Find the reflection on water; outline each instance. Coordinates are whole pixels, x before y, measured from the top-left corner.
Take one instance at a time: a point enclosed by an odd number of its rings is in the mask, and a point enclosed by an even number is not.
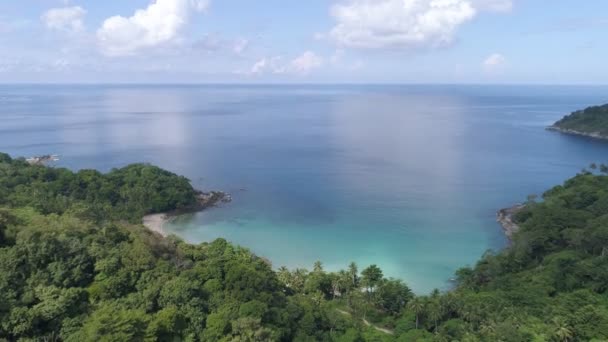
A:
[[[475,262],[487,248],[500,248],[506,242],[493,217],[496,210],[564,180],[589,163],[604,161],[608,144],[544,131],[543,127],[568,112],[592,104],[604,102],[605,87],[366,86],[61,86],[1,86],[0,150],[16,155],[61,154],[61,165],[73,168],[98,168],[104,170],[134,162],[150,162],[186,176],[199,188],[227,190],[233,194],[234,203],[176,221],[170,228],[189,241],[198,242],[224,237],[271,259],[276,266],[303,267],[321,259],[329,269],[343,267],[352,260],[364,265],[377,262],[389,276],[404,278],[418,292],[444,286],[457,268]]]

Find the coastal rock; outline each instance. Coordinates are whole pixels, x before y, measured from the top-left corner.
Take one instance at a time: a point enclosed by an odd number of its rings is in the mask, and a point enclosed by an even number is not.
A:
[[[501,225],[507,237],[511,240],[514,233],[518,231],[520,227],[514,220],[514,215],[521,211],[526,206],[523,204],[518,204],[511,207],[502,209],[497,212],[497,220]]]
[[[575,135],[599,139],[607,140],[608,136],[603,135],[599,132],[589,132],[591,133],[583,132],[571,129],[566,129],[555,126],[550,126],[546,128],[547,130],[552,131],[559,132],[564,134]]]
[[[27,162],[31,165],[46,165],[46,164],[51,162],[58,161],[60,158],[56,155],[44,155],[40,156],[34,156],[26,159],[26,163]]]
[[[231,195],[221,191],[217,191],[203,192],[199,191],[197,194],[198,211],[204,209],[217,205],[219,203],[228,203],[232,201]]]

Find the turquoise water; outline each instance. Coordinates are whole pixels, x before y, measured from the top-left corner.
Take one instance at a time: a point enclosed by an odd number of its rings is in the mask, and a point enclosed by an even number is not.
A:
[[[89,168],[107,169],[145,160],[189,177],[197,188],[228,190],[234,197],[233,203],[176,221],[168,228],[190,242],[208,241],[220,237],[242,245],[271,260],[275,266],[310,267],[318,259],[329,269],[339,269],[354,260],[361,265],[379,264],[388,276],[402,278],[419,293],[447,287],[456,268],[474,263],[487,249],[500,249],[507,243],[495,219],[495,211],[561,182],[592,162],[606,161],[608,143],[544,131],[544,127],[569,112],[589,105],[608,102],[608,87],[478,86],[0,86],[0,150],[16,155],[60,154],[58,165],[74,169]]]

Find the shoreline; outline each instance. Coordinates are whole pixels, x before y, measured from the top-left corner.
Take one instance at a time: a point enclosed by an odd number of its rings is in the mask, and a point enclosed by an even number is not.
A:
[[[588,133],[571,129],[566,129],[555,126],[549,126],[545,128],[547,129],[545,130],[551,131],[558,132],[563,134],[581,136],[601,140],[608,140],[608,136],[600,134],[599,132]]]
[[[145,215],[142,220],[142,225],[151,231],[159,234],[164,237],[166,237],[169,235],[164,229],[165,224],[169,221],[169,216],[165,213],[160,213],[154,214]]]
[[[206,193],[201,191],[197,191],[197,203],[191,206],[174,210],[169,212],[156,213],[145,215],[142,219],[142,225],[149,230],[159,234],[164,237],[171,235],[163,227],[173,219],[179,216],[200,212],[211,207],[214,207],[221,203],[228,203],[232,201],[231,195],[221,191],[213,191]]]
[[[526,207],[524,204],[517,204],[507,208],[500,209],[497,213],[497,221],[501,226],[505,234],[510,242],[512,242],[512,238],[515,233],[520,229],[519,225],[514,221],[514,215]]]

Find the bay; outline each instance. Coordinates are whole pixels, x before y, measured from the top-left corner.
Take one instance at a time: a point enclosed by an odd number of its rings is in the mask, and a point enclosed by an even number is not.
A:
[[[447,289],[457,268],[475,263],[487,249],[501,250],[507,242],[495,219],[495,212],[560,183],[592,162],[607,162],[608,142],[545,131],[545,127],[573,110],[608,102],[608,87],[574,86],[388,85],[83,85],[0,85],[0,150],[15,156],[58,154],[61,159],[56,165],[73,169],[90,168],[105,170],[135,162],[149,162],[190,178],[196,188],[225,190],[233,195],[233,203],[175,221],[166,228],[188,241],[196,243],[221,238],[240,244],[271,260],[274,266],[311,267],[314,261],[321,260],[327,269],[336,270],[355,260],[361,267],[377,263],[388,276],[404,279],[416,292],[426,293],[435,288]]]

